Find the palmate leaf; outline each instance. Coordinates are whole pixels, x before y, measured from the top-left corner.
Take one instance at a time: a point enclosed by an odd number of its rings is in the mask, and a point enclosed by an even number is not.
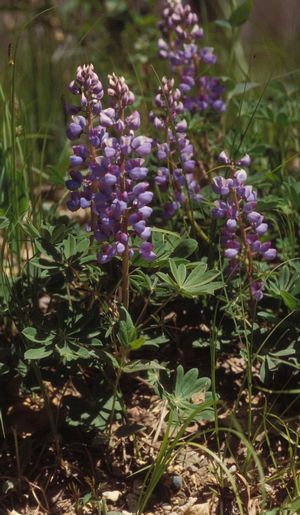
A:
[[[162,397],[168,400],[170,408],[174,410],[175,422],[179,419],[187,419],[194,411],[197,406],[203,406],[203,410],[201,409],[195,416],[195,420],[200,419],[210,420],[213,416],[213,410],[209,401],[211,397],[211,393],[208,391],[211,383],[209,378],[203,377],[205,378],[199,377],[199,371],[195,368],[189,370],[185,374],[183,367],[179,365],[176,371],[176,376],[173,385],[167,387],[162,393]],[[199,400],[195,402],[194,396],[199,395]]]
[[[173,278],[162,272],[158,272],[157,274],[161,280],[173,289],[180,295],[184,297],[191,298],[206,294],[212,294],[217,289],[221,288],[224,284],[220,281],[214,281],[220,274],[219,272],[211,270],[207,271],[207,264],[200,262],[192,264],[192,270],[189,272],[191,265],[187,266],[181,262],[178,266],[176,261],[170,259],[169,262],[171,271]]]
[[[205,391],[209,389],[210,385],[210,380],[207,378],[199,378],[198,375],[199,373],[197,368],[190,369],[185,375],[182,365],[178,365],[176,372],[176,380],[174,392],[174,398],[178,400],[179,404],[182,401],[190,400],[193,394],[197,393],[200,391]]]

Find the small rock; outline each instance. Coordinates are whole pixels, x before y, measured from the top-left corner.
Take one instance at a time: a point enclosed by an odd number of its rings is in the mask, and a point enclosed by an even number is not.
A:
[[[196,504],[187,508],[188,509],[183,512],[183,515],[210,515],[209,503],[204,503],[202,504]]]
[[[181,476],[177,474],[173,474],[171,477],[171,481],[172,481],[171,485],[172,487],[175,491],[179,491],[181,489],[182,485],[182,478]]]
[[[105,499],[109,501],[114,502],[118,501],[119,497],[121,496],[121,492],[117,490],[113,491],[106,491],[102,493],[102,495]]]

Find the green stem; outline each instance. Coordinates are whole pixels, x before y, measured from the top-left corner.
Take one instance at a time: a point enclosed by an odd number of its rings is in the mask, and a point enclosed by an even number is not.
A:
[[[19,215],[19,210],[18,187],[19,184],[16,167],[16,133],[15,110],[15,82],[16,72],[15,74],[16,66],[16,49],[14,53],[13,59],[10,59],[9,63],[11,67],[11,94],[10,98],[11,120],[10,128],[11,136],[11,159],[12,167],[11,165],[12,179],[12,193],[11,197],[12,205],[11,207],[12,211],[12,216],[13,224],[15,225],[14,230],[14,234],[16,254],[17,258],[18,274],[20,274],[21,270],[21,257],[20,240]]]
[[[233,188],[233,196],[234,204],[237,214],[237,218],[242,239],[244,247],[246,254],[246,271],[248,280],[249,296],[250,296],[249,309],[251,320],[253,320],[255,308],[255,303],[252,292],[251,287],[253,280],[253,259],[252,252],[250,246],[248,242],[245,228],[243,220],[243,214],[241,211],[237,194],[236,188]],[[233,176],[235,172],[234,167],[229,167]]]
[[[129,304],[129,251],[128,244],[127,242],[123,256],[122,263],[122,302],[126,310],[128,310]]]
[[[21,494],[21,483],[22,479],[21,466],[18,441],[17,433],[15,428],[12,428],[13,434],[14,443],[15,447],[16,462],[17,468],[17,486],[19,494]]]
[[[112,407],[109,422],[109,430],[108,434],[110,439],[112,432],[112,426],[114,419],[116,404],[119,388],[120,379],[123,371],[124,366],[126,362],[127,354],[127,350],[124,351],[124,348],[122,348],[121,351],[122,352],[121,359],[116,375],[116,378],[114,386]]]
[[[210,348],[211,364],[211,383],[212,395],[214,411],[214,428],[215,432],[219,458],[221,459],[221,445],[219,435],[219,426],[217,404],[217,397],[216,374],[217,348],[217,324],[216,320],[218,308],[218,302],[215,307],[212,328],[212,335]],[[223,489],[223,474],[221,469],[220,480],[221,486]]]
[[[41,391],[45,404],[45,406],[49,420],[49,422],[55,445],[57,456],[59,455],[60,451],[59,441],[55,420],[47,391],[43,382],[41,372],[39,367],[35,361],[33,361],[33,368],[40,387]]]

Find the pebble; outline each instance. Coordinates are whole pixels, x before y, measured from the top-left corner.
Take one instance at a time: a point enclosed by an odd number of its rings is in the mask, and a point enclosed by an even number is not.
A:
[[[203,503],[205,504],[196,504],[187,508],[188,509],[183,512],[183,515],[210,515],[209,504],[207,503]]]
[[[121,496],[121,492],[117,490],[113,491],[106,491],[102,493],[102,496],[107,500],[112,502],[116,502],[119,498]]]

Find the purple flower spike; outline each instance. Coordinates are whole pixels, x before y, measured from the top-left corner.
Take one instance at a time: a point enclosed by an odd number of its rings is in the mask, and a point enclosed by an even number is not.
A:
[[[202,200],[199,184],[193,174],[197,167],[197,163],[194,157],[194,149],[186,134],[188,126],[187,121],[181,116],[182,110],[181,94],[180,90],[174,87],[175,80],[163,77],[155,99],[156,107],[158,111],[157,116],[153,113],[150,114],[150,119],[157,129],[155,120],[159,118],[163,132],[164,139],[167,131],[168,142],[158,143],[156,147],[158,160],[164,165],[158,168],[155,182],[162,193],[168,194],[167,202],[163,205],[163,217],[168,218],[173,217],[180,207],[186,203],[187,198],[191,201],[198,203]]]
[[[268,224],[264,222],[264,217],[256,210],[257,198],[257,194],[253,191],[252,186],[246,185],[247,175],[246,171],[242,169],[235,170],[235,162],[231,161],[224,151],[219,155],[219,160],[225,164],[230,166],[231,177],[227,179],[221,176],[214,178],[212,182],[212,187],[213,191],[221,196],[226,196],[226,202],[222,200],[215,201],[212,211],[212,216],[223,220],[223,225],[221,231],[221,244],[224,249],[224,255],[229,261],[229,265],[227,269],[228,274],[232,276],[238,271],[246,271],[250,283],[251,297],[259,302],[263,297],[263,284],[259,281],[253,280],[254,274],[254,260],[260,257],[266,261],[271,261],[275,259],[277,254],[276,249],[272,248],[270,241],[261,242],[260,239],[268,230]],[[236,164],[246,166],[252,161],[247,154],[242,158]]]
[[[205,76],[201,76],[201,69],[207,65],[214,65],[217,59],[211,47],[200,48],[199,42],[203,37],[204,33],[199,24],[199,20],[197,14],[193,12],[189,3],[183,0],[163,0],[162,18],[159,23],[159,27],[162,36],[158,41],[158,53],[161,58],[167,60],[170,65],[172,74],[178,78],[179,88],[182,94],[182,103],[185,109],[192,111],[203,111],[208,109],[212,109],[221,113],[226,110],[226,106],[220,97],[224,90],[218,79]]]
[[[101,247],[96,260],[101,264],[105,264],[117,256],[122,256],[126,253],[131,258],[135,250],[139,250],[145,259],[153,260],[155,257],[152,244],[147,241],[151,236],[151,228],[147,224],[153,210],[147,205],[153,200],[153,193],[149,189],[149,183],[144,181],[148,173],[144,158],[151,153],[153,143],[151,138],[135,134],[141,123],[139,111],[127,114],[127,108],[133,104],[135,98],[124,79],[113,74],[108,77],[108,90],[109,104],[106,108],[102,108],[103,90],[102,85],[91,64],[77,67],[76,79],[70,84],[70,91],[79,97],[80,107],[73,106],[71,113],[75,113],[67,131],[69,137],[72,141],[80,137],[85,138],[84,144],[73,145],[73,154],[70,158],[70,179],[66,181],[67,188],[71,191],[67,205],[71,211],[90,208],[92,213],[92,223],[88,225]],[[140,238],[140,245],[133,249],[131,236]]]

